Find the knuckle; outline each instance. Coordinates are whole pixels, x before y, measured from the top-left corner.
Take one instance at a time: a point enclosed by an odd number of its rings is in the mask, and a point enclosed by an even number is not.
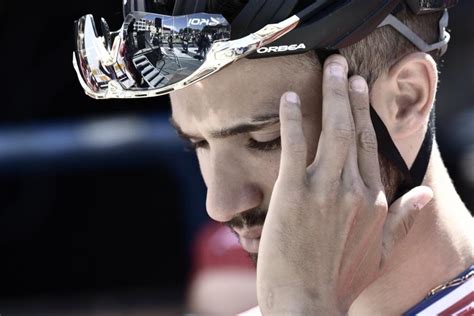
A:
[[[344,142],[348,142],[352,140],[355,132],[353,127],[351,126],[340,125],[334,127],[331,132],[334,138]]]
[[[368,129],[365,129],[359,133],[359,142],[362,149],[370,153],[378,152],[377,151],[377,140],[376,136],[374,132]]]
[[[362,100],[358,98],[352,98],[352,107],[355,111],[360,112],[368,112],[369,110],[369,106],[368,102],[365,102],[365,100]]]
[[[321,184],[320,182],[321,191],[325,193],[323,194],[330,197],[330,193],[334,192],[338,192],[341,186],[341,181],[339,176],[331,178],[329,176],[327,180],[326,178]],[[318,180],[316,176],[316,181]]]
[[[337,200],[338,193],[340,189],[341,185],[341,181],[337,178],[331,180],[327,179],[321,182],[318,176],[313,177],[311,183],[312,187],[316,188],[313,198],[316,204],[320,206],[327,205],[333,203]]]
[[[345,205],[349,206],[352,208],[357,209],[364,206],[366,203],[366,199],[364,191],[360,185],[361,184],[359,184],[355,182],[350,187],[348,191],[344,196],[344,201]]]
[[[348,98],[348,94],[347,90],[343,87],[335,86],[337,87],[332,87],[330,90],[330,97],[337,102],[347,102]]]
[[[329,205],[336,204],[341,193],[342,189],[341,190],[342,183],[339,179],[339,177],[328,177],[327,179],[321,180],[319,176],[312,178],[310,182],[311,186],[316,189],[314,197],[315,201],[320,205]]]
[[[327,207],[328,203],[329,196],[328,195],[321,192],[317,193],[312,196],[312,202],[315,207],[318,211],[322,211],[323,210]]]

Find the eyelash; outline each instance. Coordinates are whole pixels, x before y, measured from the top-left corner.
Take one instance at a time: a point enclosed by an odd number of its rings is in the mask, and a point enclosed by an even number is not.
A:
[[[275,139],[267,142],[259,142],[253,139],[249,139],[247,143],[247,147],[250,149],[254,149],[262,151],[269,151],[276,150],[280,148],[281,148],[281,137],[279,137]],[[195,151],[200,148],[206,148],[208,145],[207,141],[190,142],[189,140],[188,144],[187,149],[191,151]]]
[[[208,145],[206,141],[203,141],[193,142],[189,140],[186,140],[186,151],[191,151],[193,152],[200,148],[203,148],[207,146]]]
[[[247,146],[248,148],[255,149],[262,151],[271,151],[279,149],[281,146],[281,137],[279,137],[275,139],[267,142],[259,142],[253,139],[249,139]]]

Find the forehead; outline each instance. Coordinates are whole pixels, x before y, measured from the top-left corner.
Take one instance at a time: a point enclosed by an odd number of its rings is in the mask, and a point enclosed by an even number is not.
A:
[[[182,129],[191,131],[199,127],[217,129],[234,124],[238,121],[247,121],[251,118],[278,113],[280,96],[287,91],[294,91],[300,94],[303,100],[315,98],[320,89],[320,67],[313,55],[296,55],[280,57],[259,59],[242,59],[204,80],[184,89],[175,92],[171,95],[173,118]]]

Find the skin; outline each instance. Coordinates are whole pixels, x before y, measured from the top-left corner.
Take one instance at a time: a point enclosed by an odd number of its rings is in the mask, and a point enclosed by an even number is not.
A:
[[[347,64],[342,56],[329,57],[324,72],[316,65],[309,65],[294,56],[257,60],[241,60],[218,73],[192,86],[172,94],[173,120],[180,131],[201,147],[196,150],[207,189],[207,209],[210,216],[219,222],[228,222],[255,208],[269,210],[260,241],[257,271],[257,288],[260,308],[264,314],[307,314],[394,315],[401,314],[424,298],[430,289],[453,278],[474,262],[473,220],[454,189],[435,145],[423,187],[416,188],[388,207],[379,173],[375,136],[368,119],[369,100],[384,122],[407,164],[411,165],[423,139],[436,91],[437,73],[435,62],[427,54],[415,53],[405,57],[377,79],[370,94],[361,77],[347,78]],[[281,123],[266,125],[259,130],[226,137],[215,137],[217,132],[242,123],[250,123],[257,117],[278,115]],[[261,151],[247,146],[248,140],[269,141],[281,136],[282,150]],[[343,67],[343,75],[335,76],[331,70],[334,63]],[[356,81],[363,88],[359,91],[351,86]]]

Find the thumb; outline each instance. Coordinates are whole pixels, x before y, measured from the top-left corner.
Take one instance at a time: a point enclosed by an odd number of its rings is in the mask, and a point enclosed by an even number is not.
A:
[[[433,198],[433,192],[430,187],[420,186],[411,190],[393,203],[389,208],[383,231],[383,237],[384,257],[386,258],[391,254],[393,250],[408,234],[414,223],[419,211],[425,207]]]

